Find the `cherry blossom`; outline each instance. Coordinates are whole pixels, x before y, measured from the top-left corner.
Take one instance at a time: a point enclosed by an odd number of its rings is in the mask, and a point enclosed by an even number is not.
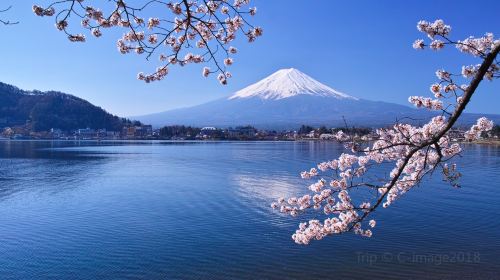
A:
[[[370,238],[377,223],[374,219],[366,220],[376,209],[389,207],[413,188],[421,183],[424,177],[439,169],[447,181],[453,186],[457,186],[461,175],[455,163],[448,164],[463,151],[459,144],[452,141],[449,132],[460,117],[483,78],[491,80],[499,77],[499,66],[496,58],[500,50],[500,42],[489,33],[479,39],[471,37],[461,41],[453,41],[448,37],[452,28],[439,19],[434,22],[420,21],[417,25],[417,29],[429,37],[431,43],[427,44],[421,38],[413,43],[413,48],[439,50],[448,45],[455,45],[460,51],[481,59],[478,65],[464,66],[460,75],[439,68],[435,73],[439,81],[430,85],[430,90],[436,99],[420,96],[410,96],[408,101],[417,107],[436,110],[440,113],[421,127],[397,122],[391,128],[377,129],[375,140],[370,143],[354,143],[354,139],[342,132],[336,133],[335,138],[342,142],[348,141],[347,146],[353,153],[343,153],[336,159],[320,163],[308,171],[304,171],[300,174],[303,179],[316,181],[307,187],[311,193],[286,200],[282,197],[271,205],[273,209],[277,209],[282,213],[297,216],[313,209],[322,210],[315,219],[300,223],[292,238],[297,244],[308,244],[313,240],[319,240],[330,235],[350,232]],[[493,122],[483,117],[464,134],[467,140],[475,140],[481,137],[481,133],[492,129]],[[376,167],[382,165],[393,165],[387,176],[378,173]],[[467,81],[461,84],[460,79]],[[366,197],[366,193],[373,194]]]
[[[489,120],[484,117],[478,119],[476,124],[471,127],[465,134],[465,138],[470,141],[479,139],[482,132],[491,130],[493,127],[493,122]]]
[[[424,40],[420,39],[417,39],[413,44],[413,48],[416,49],[424,49],[425,45]]]
[[[78,27],[72,19],[78,19],[80,25],[96,38],[102,37],[105,29],[114,28],[125,30],[122,37],[117,40],[116,46],[119,52],[123,54],[135,53],[139,55],[145,55],[148,60],[153,55],[158,55],[161,65],[151,74],[139,73],[137,78],[148,83],[154,81],[162,80],[169,72],[169,67],[176,65],[181,67],[190,64],[211,64],[214,70],[208,67],[203,67],[202,76],[207,77],[212,73],[218,73],[217,78],[221,84],[225,84],[232,75],[226,68],[231,66],[234,61],[231,56],[237,54],[237,49],[231,45],[236,39],[238,35],[245,37],[250,42],[263,35],[263,28],[251,25],[245,17],[256,15],[257,8],[249,6],[251,0],[213,0],[207,1],[189,0],[180,0],[176,2],[150,1],[145,0],[133,1],[135,6],[122,0],[103,1],[81,0],[69,0],[55,1],[51,0],[47,6],[33,5],[33,12],[40,17],[50,17],[55,15],[56,28],[65,33],[71,42],[86,42],[85,34],[74,33],[69,29]],[[153,10],[159,15],[166,15],[161,17],[145,17]],[[92,2],[101,7],[92,7]]]
[[[443,20],[439,19],[432,23],[422,20],[417,23],[417,29],[421,32],[426,33],[430,39],[434,39],[437,35],[446,36],[450,33],[451,29],[450,25],[445,25]]]
[[[440,100],[422,97],[423,96],[410,96],[408,100],[409,100],[410,103],[414,104],[417,108],[424,107],[431,110],[442,110],[443,108],[443,104]],[[438,92],[435,92],[436,97],[442,97],[440,91],[436,91]]]

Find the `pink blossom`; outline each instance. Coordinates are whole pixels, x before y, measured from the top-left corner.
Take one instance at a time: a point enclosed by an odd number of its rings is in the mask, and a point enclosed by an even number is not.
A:
[[[424,49],[424,45],[425,46],[424,40],[420,39],[417,39],[413,44],[413,48],[416,49]]]
[[[373,228],[376,226],[376,221],[372,219],[372,220],[369,221],[369,225],[372,229]]]
[[[439,50],[443,48],[444,46],[444,42],[440,40],[433,40],[430,45],[429,45],[431,49],[435,50]]]
[[[224,68],[233,64],[233,58],[223,57],[224,53],[216,51],[221,47],[226,50],[225,55],[237,54],[237,49],[230,45],[240,35],[246,36],[250,42],[263,35],[263,29],[259,27],[252,27],[243,16],[256,14],[257,8],[249,8],[248,12],[242,12],[242,8],[250,4],[250,0],[220,1],[206,1],[172,2],[166,3],[167,8],[174,14],[169,16],[164,13],[157,13],[163,17],[150,17],[146,20],[144,16],[148,14],[154,15],[153,10],[162,11],[166,4],[160,1],[149,1],[141,7],[133,7],[134,4],[123,1],[111,1],[102,4],[103,10],[82,4],[83,0],[78,0],[76,6],[74,1],[53,1],[49,8],[33,5],[32,10],[38,16],[53,16],[57,13],[60,19],[56,24],[56,28],[68,34],[68,39],[73,42],[85,42],[85,35],[73,33],[69,30],[70,20],[79,19],[82,27],[89,30],[94,37],[101,37],[104,29],[117,27],[126,28],[126,32],[117,42],[117,48],[120,53],[125,54],[133,53],[144,54],[148,58],[158,52],[160,60],[163,64],[156,68],[162,73],[143,74],[145,82],[159,81],[164,77],[165,67],[175,64],[181,66],[191,63],[211,63],[216,68],[212,71],[203,70],[204,76],[211,72],[218,73],[217,78],[221,84],[227,84],[228,79],[233,75]],[[199,49],[199,53],[187,53],[191,46],[195,46]],[[167,61],[164,57],[175,57],[176,59]]]

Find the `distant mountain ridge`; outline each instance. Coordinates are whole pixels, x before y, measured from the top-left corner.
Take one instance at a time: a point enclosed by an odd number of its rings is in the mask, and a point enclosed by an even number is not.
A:
[[[55,91],[46,91],[48,92],[22,90],[14,86],[0,82],[0,127],[28,125],[34,131],[47,131],[52,128],[56,128],[64,130],[72,130],[80,128],[103,128],[114,131],[120,131],[126,120],[113,115],[101,108],[93,105],[87,101],[69,94]]]
[[[279,70],[264,79],[241,90],[228,97],[220,99],[193,107],[177,109],[159,113],[134,117],[135,119],[158,126],[169,125],[218,126],[222,127],[244,125],[253,125],[259,128],[274,129],[294,129],[303,124],[311,125],[344,126],[344,117],[349,125],[377,127],[389,125],[400,119],[410,123],[425,123],[431,117],[439,113],[387,102],[364,100],[348,95],[331,88],[317,81],[296,69],[291,68]],[[472,124],[483,114],[464,114],[460,120],[461,124]],[[500,115],[486,115],[496,122],[500,122]]]

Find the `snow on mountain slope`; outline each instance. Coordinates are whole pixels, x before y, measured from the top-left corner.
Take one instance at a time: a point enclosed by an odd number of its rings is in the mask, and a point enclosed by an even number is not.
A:
[[[359,100],[356,98],[337,91],[315,80],[309,76],[294,68],[289,69],[282,69],[260,81],[245,88],[237,92],[228,98],[230,100],[234,99],[258,97],[258,98],[268,100],[278,100],[300,95],[306,95],[326,97],[332,97],[338,99],[342,99]]]

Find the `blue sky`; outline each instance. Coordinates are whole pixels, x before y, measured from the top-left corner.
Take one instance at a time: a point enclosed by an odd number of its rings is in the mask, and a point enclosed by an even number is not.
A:
[[[498,37],[500,33],[500,1],[492,0],[474,4],[470,1],[400,1],[266,0],[253,0],[253,5],[258,6],[258,15],[252,19],[253,24],[264,27],[264,36],[251,45],[241,40],[236,46],[240,51],[235,57],[235,65],[230,68],[234,76],[228,86],[222,86],[213,78],[202,78],[200,65],[192,65],[182,68],[174,67],[166,79],[160,82],[146,84],[134,78],[139,71],[149,72],[156,64],[146,63],[143,57],[135,55],[120,55],[114,44],[123,31],[106,31],[101,39],[90,38],[86,44],[71,43],[55,29],[53,19],[35,17],[31,11],[32,4],[48,4],[47,0],[11,0],[14,8],[2,17],[21,21],[19,25],[7,27],[1,26],[2,42],[0,46],[0,81],[13,84],[23,89],[58,90],[78,96],[121,116],[130,116],[163,111],[169,109],[194,105],[226,96],[280,69],[293,67],[338,90],[360,98],[406,104],[409,95],[429,95],[429,85],[436,80],[434,73],[439,67],[458,73],[462,64],[472,64],[478,61],[450,48],[437,53],[431,51],[417,52],[410,47],[414,40],[424,36],[414,28],[419,19],[434,20],[440,17],[452,26],[452,38],[463,39],[470,35],[479,36],[491,31]],[[468,108],[468,112],[500,113],[500,81],[483,83]]]

